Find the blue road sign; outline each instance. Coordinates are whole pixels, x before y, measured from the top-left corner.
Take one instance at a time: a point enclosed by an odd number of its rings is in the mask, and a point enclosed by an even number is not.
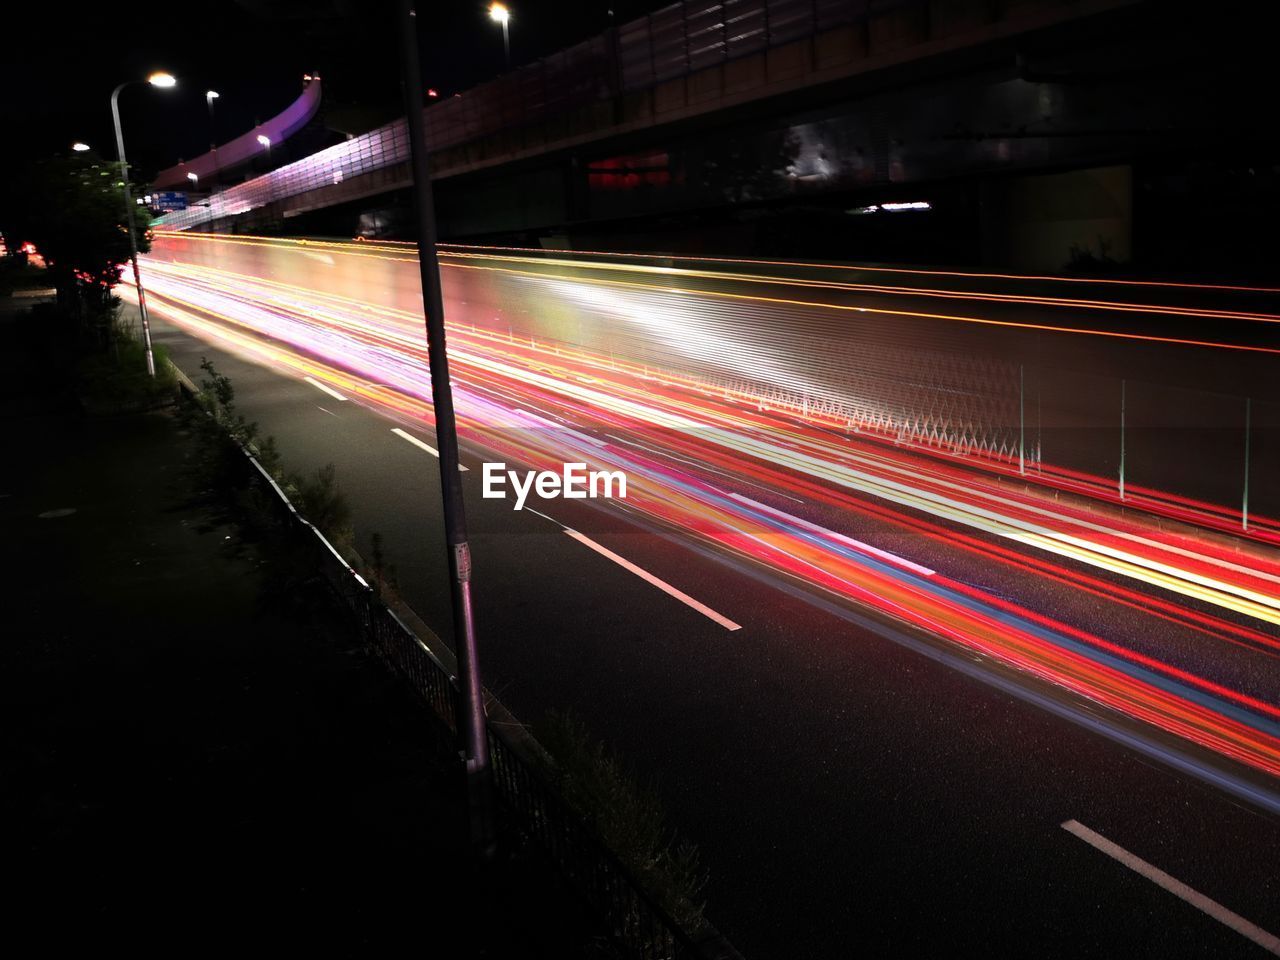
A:
[[[164,212],[186,210],[188,205],[186,192],[161,192],[155,195],[155,207]]]

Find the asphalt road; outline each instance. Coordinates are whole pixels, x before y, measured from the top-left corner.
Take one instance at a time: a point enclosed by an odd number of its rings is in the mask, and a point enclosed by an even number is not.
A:
[[[568,706],[660,783],[676,828],[699,844],[712,874],[709,915],[749,957],[916,956],[974,952],[1044,956],[1265,956],[1251,941],[1062,827],[1073,820],[1272,933],[1280,926],[1280,831],[1275,817],[1115,741],[1085,725],[1102,714],[1082,701],[916,636],[739,558],[726,556],[634,512],[560,500],[523,512],[479,496],[481,450],[463,448],[476,568],[475,595],[486,683],[523,719]],[[431,443],[430,431],[232,356],[157,322],[157,338],[193,376],[204,354],[233,378],[242,409],[276,437],[289,467],[306,471],[332,461],[354,508],[359,548],[380,532],[407,599],[440,636],[450,636],[436,464],[430,455],[390,431],[399,426]],[[931,566],[1038,600],[1064,620],[1129,631],[1136,645],[1149,633],[1141,614],[1119,612],[1111,602],[1039,584],[1033,572],[1016,577],[987,560],[929,542]],[[740,625],[726,628],[565,533],[568,526]],[[844,530],[910,556],[911,536],[864,517]],[[1274,678],[1241,653],[1232,680],[1275,702]],[[1161,627],[1163,648],[1193,648],[1194,637]]]

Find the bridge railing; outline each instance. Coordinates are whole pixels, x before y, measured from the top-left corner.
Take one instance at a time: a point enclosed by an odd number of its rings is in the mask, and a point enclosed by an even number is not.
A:
[[[624,102],[679,78],[705,74],[734,61],[812,40],[809,56],[815,64],[845,62],[980,27],[1034,9],[1070,6],[1065,0],[683,0],[425,108],[427,129],[437,172],[539,145],[602,131],[622,116]],[[408,142],[405,121],[401,119],[211,196],[204,204],[162,216],[155,224],[164,229],[190,229],[322,188],[336,188],[360,175],[405,165],[402,179],[407,182]],[[335,189],[335,202],[355,198]],[[779,66],[784,72],[795,67],[789,61]]]

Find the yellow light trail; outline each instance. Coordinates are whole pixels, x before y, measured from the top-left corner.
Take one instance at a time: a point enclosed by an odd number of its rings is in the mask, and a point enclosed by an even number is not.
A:
[[[1165,344],[1280,355],[1280,347],[1232,343],[1086,327],[1071,326],[882,307],[861,306],[721,291],[663,286],[659,289],[665,294],[863,314],[947,322]],[[325,248],[349,257],[416,263],[416,257],[383,255],[373,244],[354,251],[348,242],[297,240],[279,241],[229,235],[193,234],[216,243],[284,248],[288,246]],[[807,281],[688,271],[683,273],[670,268],[595,264],[584,261],[556,260],[530,260],[519,258],[520,263],[553,263],[580,269],[602,269],[614,272],[652,272],[708,279],[728,279],[738,282],[764,282],[805,287],[833,287]],[[1222,312],[1138,304],[1107,304],[1106,309],[1142,313],[1182,315],[1200,318],[1235,319],[1269,323],[1280,322],[1279,315]],[[549,276],[536,271],[473,264],[449,263],[454,269],[485,270],[524,278]],[[619,279],[574,277],[576,283],[651,291],[653,285]],[[1005,301],[1039,305],[1084,306],[1100,309],[1103,302],[1025,298]],[[993,299],[984,295],[930,291],[923,295],[960,299]],[[910,296],[922,293],[913,289],[879,288],[872,292]],[[502,257],[488,255],[480,259],[503,261]]]
[[[475,349],[457,349],[453,359],[467,368],[478,368],[508,380],[519,382],[655,427],[692,435],[763,462],[780,465],[858,493],[867,494],[1009,540],[1273,624],[1280,625],[1280,598],[1192,570],[1030,521],[1009,512],[1008,505],[984,490],[979,493],[948,480],[942,483],[969,497],[980,495],[990,506],[980,506],[919,484],[921,479],[897,468],[903,480],[892,480],[828,458],[837,451],[830,445],[812,447],[804,437],[772,435],[766,438],[740,431],[745,422],[731,428],[700,410],[665,397],[628,398],[622,390],[607,391],[571,381],[568,377],[545,374]],[[253,283],[307,297],[305,289],[278,281],[265,281],[229,274],[227,290],[238,294]],[[413,351],[422,351],[421,343],[407,332],[381,329],[377,334]],[[331,319],[357,336],[368,336],[370,328],[352,315],[338,316]],[[368,305],[337,295],[310,293],[312,299],[330,300],[368,310]],[[457,341],[469,333],[466,328],[450,323],[450,337]],[[417,320],[411,312],[383,310],[406,321]],[[223,315],[225,322],[252,327],[247,322]],[[841,460],[858,459],[841,454]]]

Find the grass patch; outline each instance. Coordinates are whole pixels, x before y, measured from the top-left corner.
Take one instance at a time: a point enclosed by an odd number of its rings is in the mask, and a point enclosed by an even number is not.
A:
[[[694,844],[681,840],[666,825],[666,815],[655,782],[642,780],[619,754],[591,735],[583,722],[571,713],[551,710],[534,730],[535,737],[557,763],[562,795],[596,830],[601,837],[666,912],[684,929],[694,934],[704,928],[705,901],[701,898],[709,876]]]
[[[103,342],[100,349],[77,350],[74,371],[77,390],[85,407],[91,412],[126,412],[166,405],[174,400],[176,388],[176,378],[163,346],[152,349],[156,375],[148,374],[145,344],[138,338],[133,324],[123,321],[114,305],[97,320]]]
[[[133,409],[154,407],[172,402],[177,384],[163,347],[153,348],[156,376],[152,377],[147,370],[144,344],[128,338],[119,342],[113,352],[85,355],[76,364],[76,376],[79,392],[89,409]]]
[[[349,555],[354,539],[349,502],[338,486],[335,467],[329,463],[309,475],[286,472],[273,437],[262,437],[258,424],[245,418],[236,407],[234,386],[229,378],[217,371],[210,359],[202,357],[201,368],[205,374],[193,403],[183,409],[184,426],[199,440],[192,466],[199,487],[206,493],[256,520],[259,528],[273,527],[278,507],[252,481],[252,470],[241,451],[248,450],[280,487],[299,513],[317,527],[339,551]]]

